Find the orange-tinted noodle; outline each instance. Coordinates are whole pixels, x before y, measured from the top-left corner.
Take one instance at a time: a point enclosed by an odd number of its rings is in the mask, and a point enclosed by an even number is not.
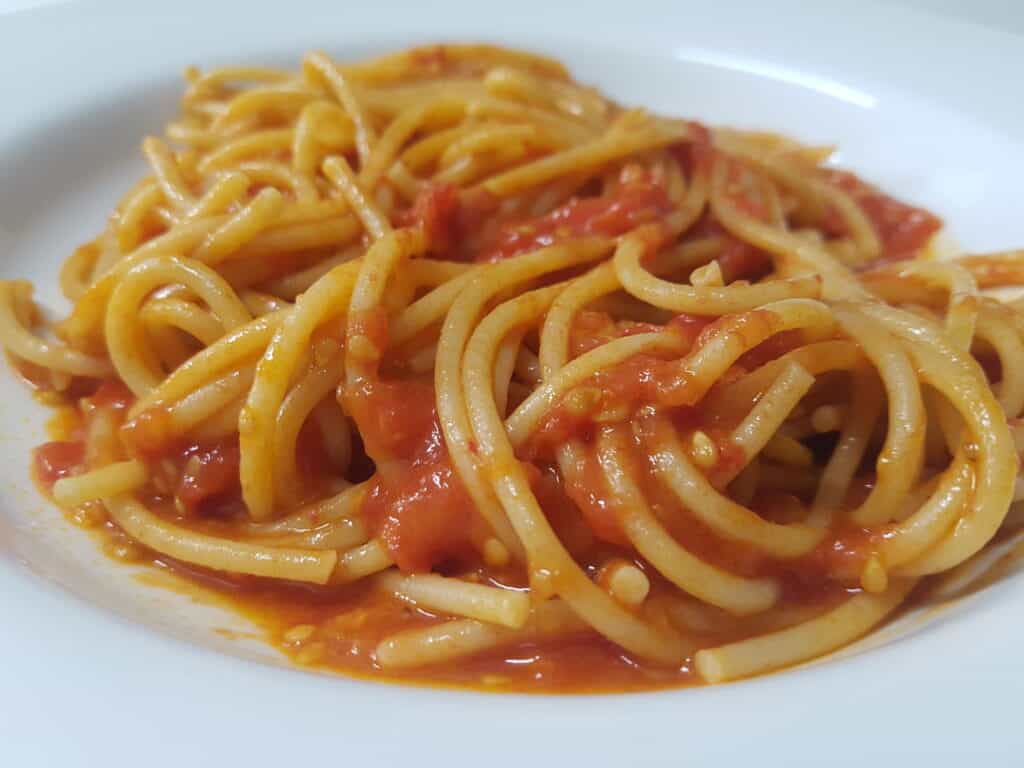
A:
[[[216,590],[260,622],[297,662],[372,676],[514,690],[628,690],[738,679],[816,658],[859,639],[897,610],[920,580],[966,562],[996,534],[1015,498],[1024,393],[1024,313],[983,291],[1021,282],[1020,253],[934,258],[939,219],[827,164],[829,151],[780,136],[707,126],[616,105],[545,57],[487,46],[429,46],[348,65],[313,52],[296,72],[251,68],[188,72],[181,117],[142,146],[152,170],[125,195],[99,237],[70,256],[59,277],[73,311],[52,327],[41,323],[28,282],[0,282],[0,338],[16,367],[62,409],[60,439],[35,449],[38,482],[79,522],[104,529],[114,554],[154,561]]]

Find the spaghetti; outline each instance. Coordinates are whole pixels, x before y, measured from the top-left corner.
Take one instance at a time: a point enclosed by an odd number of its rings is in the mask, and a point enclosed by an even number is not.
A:
[[[59,283],[74,309],[54,326],[42,323],[28,282],[0,282],[0,339],[17,367],[69,416],[64,438],[36,449],[36,474],[62,508],[105,529],[129,551],[170,566],[272,615],[277,638],[300,662],[380,675],[533,690],[621,689],[735,680],[822,656],[863,636],[900,606],[921,578],[957,567],[992,540],[1015,498],[1024,393],[1024,312],[982,291],[1023,281],[1019,252],[935,261],[930,244],[940,220],[826,164],[830,149],[623,108],[571,80],[559,62],[486,45],[422,47],[353,65],[310,53],[298,73],[253,67],[188,72],[180,119],[141,146],[152,170],[120,202],[102,234],[66,260]]]

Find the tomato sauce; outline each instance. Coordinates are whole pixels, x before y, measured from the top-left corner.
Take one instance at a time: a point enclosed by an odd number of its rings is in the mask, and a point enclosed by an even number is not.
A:
[[[1024,261],[995,256],[978,255],[959,258],[958,263],[968,269],[977,281],[978,287],[983,289],[1011,285],[1018,285],[1024,283]]]
[[[429,184],[417,195],[411,208],[398,216],[395,223],[399,226],[417,226],[423,231],[427,238],[431,252],[441,256],[449,254],[457,247],[461,231],[468,228],[461,225],[462,210],[460,206],[459,192],[452,184]]]
[[[360,582],[327,592],[298,585],[280,585],[257,579],[235,579],[164,558],[155,557],[156,569],[142,577],[145,584],[181,592],[190,597],[235,611],[261,628],[270,642],[299,666],[373,681],[490,691],[559,694],[655,690],[700,684],[688,665],[670,668],[641,664],[623,654],[622,649],[592,634],[569,635],[556,641],[544,641],[487,652],[451,663],[393,673],[386,672],[373,661],[373,651],[382,640],[397,632],[427,627],[442,619],[429,612],[397,602],[385,593]],[[229,639],[237,636],[234,630],[221,630]]]
[[[815,581],[819,583],[840,583],[852,588],[859,586],[862,571],[869,558],[878,551],[878,547],[882,534],[847,524],[840,524],[831,530],[818,546],[808,555],[793,563],[790,572],[800,576],[805,583]]]
[[[372,457],[394,456],[408,458],[414,455],[417,449],[429,439],[435,422],[433,407],[434,397],[433,385],[429,382],[413,380],[399,381],[378,380],[364,385],[356,391],[345,395],[344,402],[346,408],[358,426],[367,452]]]
[[[364,520],[386,545],[399,568],[405,572],[425,572],[451,558],[457,558],[471,552],[470,534],[476,513],[473,504],[446,456],[437,456],[386,469],[376,477],[361,510]]]
[[[716,258],[722,273],[724,283],[728,284],[741,279],[754,281],[765,275],[771,269],[772,261],[770,255],[746,242],[730,236],[724,238],[725,243],[721,252]]]
[[[576,315],[570,334],[570,349],[573,357],[579,356],[615,339],[646,333],[659,332],[664,329],[660,326],[642,322],[624,321],[616,322],[611,316],[604,312],[585,310]]]
[[[428,571],[435,565],[470,551],[470,535],[480,528],[476,509],[451,464],[436,413],[434,389],[430,381],[418,379],[389,380],[373,377],[361,383],[356,390],[343,395],[343,402],[357,425],[367,453],[377,464],[371,487],[362,505],[361,514],[372,531],[384,542],[399,568],[405,572]]]
[[[35,478],[47,492],[51,491],[54,484],[60,479],[76,473],[84,463],[85,453],[85,444],[81,441],[62,441],[46,442],[33,450],[33,470]]]
[[[578,507],[584,521],[596,537],[608,543],[626,548],[630,545],[615,508],[611,493],[604,479],[602,469],[591,452],[586,452],[578,461],[574,471],[564,484],[565,495]]]
[[[466,554],[470,549],[470,538],[477,516],[474,506],[451,464],[434,409],[433,389],[418,382],[389,382],[388,397],[401,393],[404,386],[405,397],[397,397],[406,411],[416,411],[415,417],[399,430],[401,441],[388,444],[395,452],[392,458],[380,464],[361,509],[364,520],[386,545],[399,568],[405,572],[426,571],[447,559]],[[366,445],[380,446],[382,440],[371,437]]]
[[[143,411],[121,427],[121,436],[125,445],[133,455],[146,459],[156,459],[166,455],[177,446],[172,433],[171,415],[165,407],[158,405]]]
[[[692,413],[694,394],[682,359],[666,359],[640,352],[615,365],[597,372],[562,396],[548,412],[520,453],[527,458],[550,457],[554,449],[575,437],[589,439],[597,422],[624,419],[643,405],[651,404],[669,408],[677,420]],[[743,332],[747,325],[760,326],[771,321],[771,314],[754,311],[741,316],[728,316],[714,320],[686,314],[678,315],[664,328],[681,336],[684,347],[693,352],[723,332]],[[799,343],[799,332],[783,332],[771,336],[748,352],[717,380],[718,385],[733,381],[745,372],[781,355]],[[617,328],[607,323],[597,313],[581,313],[579,321],[582,332],[593,329],[598,333],[596,344],[571,335],[573,350],[596,348],[607,339],[629,335],[634,332],[646,332],[649,328]]]
[[[57,409],[49,431],[58,438],[36,447],[33,452],[32,475],[47,495],[51,492],[53,484],[59,479],[81,473],[89,468],[86,461],[86,438],[88,421],[101,411],[121,413],[134,401],[134,397],[121,381],[100,381],[80,379],[72,382],[72,388],[61,394]]]
[[[616,193],[608,196],[576,198],[547,214],[530,220],[506,224],[498,232],[491,243],[485,246],[477,257],[478,261],[495,262],[551,245],[563,240],[587,236],[617,237],[645,223],[653,222],[670,211],[672,206],[663,186],[645,180],[623,183]]]
[[[640,352],[613,366],[599,371],[563,395],[547,413],[520,453],[525,458],[551,458],[555,449],[574,438],[590,439],[598,421],[623,420],[643,405],[656,404],[671,407],[675,421],[690,419],[695,412],[686,401],[687,377],[679,359],[666,359]],[[595,348],[610,340],[653,330],[666,330],[680,337],[683,349],[693,349],[707,342],[721,325],[709,318],[681,313],[662,328],[640,324],[615,325],[604,313],[584,312],[577,317],[570,340],[573,351],[579,353]],[[737,365],[720,379],[729,382],[743,372]]]
[[[754,281],[766,275],[772,267],[772,259],[771,255],[732,235],[707,210],[687,233],[687,240],[700,239],[714,237],[722,242],[722,249],[715,258],[719,264],[725,285],[740,279]]]
[[[932,213],[897,200],[876,190],[852,173],[833,169],[826,174],[826,181],[851,195],[871,222],[882,244],[882,260],[895,261],[908,259],[927,244],[933,235],[941,229],[942,221]],[[823,224],[826,230],[837,236],[848,234],[842,218],[832,209]]]
[[[597,372],[582,384],[565,393],[546,414],[538,427],[521,451],[522,458],[551,458],[553,451],[572,438],[590,440],[596,424],[602,421],[625,419],[643,404],[660,402],[665,391],[678,385],[680,378],[678,363],[645,354],[638,354],[613,367]]]
[[[396,632],[430,626],[444,618],[401,603],[366,583],[325,588],[208,571],[154,553],[128,539],[111,523],[91,526],[107,552],[121,560],[150,562],[158,567],[139,578],[236,611],[262,628],[271,642],[300,666],[381,680],[494,690],[556,693],[648,690],[699,684],[689,663],[668,669],[638,661],[592,632],[507,647],[450,663],[392,674],[379,668],[372,654],[378,643]],[[345,404],[359,408],[368,447],[390,451],[387,464],[381,463],[361,511],[367,524],[387,546],[400,569],[407,572],[434,570],[485,583],[522,587],[520,568],[483,568],[472,542],[487,534],[470,499],[453,470],[433,407],[434,394],[428,381],[416,379],[376,380]],[[722,540],[686,510],[670,504],[647,469],[641,448],[634,443],[630,460],[639,469],[644,496],[660,505],[668,531],[695,555],[739,575],[774,577],[782,584],[785,603],[819,611],[847,595],[847,587],[822,578],[827,569],[847,560],[852,583],[870,545],[849,532],[830,540],[805,559],[781,567],[748,546]],[[524,465],[537,499],[560,539],[585,570],[595,576],[609,559],[636,560],[599,467],[590,459],[568,484],[551,465],[536,457]],[[180,480],[173,493],[187,508],[170,506],[168,497],[146,496],[146,503],[158,512],[210,533],[224,535],[232,530],[225,510],[236,511],[238,446],[234,440],[179,448],[163,455],[179,466]],[[85,457],[82,440],[58,439],[37,450],[37,473],[44,484],[77,469]],[[728,622],[695,635],[706,644],[728,643],[764,631],[766,616]],[[90,403],[78,406],[85,424],[102,408],[123,411],[132,399],[112,385],[95,391]],[[697,342],[707,321],[684,315],[674,322],[680,332]],[[653,602],[676,592],[655,571],[646,567]],[[701,415],[683,407],[674,413],[681,435],[701,425]],[[65,418],[66,438],[86,432],[82,425]],[[716,443],[727,433],[707,427]]]
[[[136,398],[124,383],[118,380],[104,380],[93,394],[89,396],[88,400],[92,407],[105,408],[121,411],[125,410],[133,404]]]
[[[688,124],[688,140],[670,146],[669,150],[676,159],[687,178],[692,178],[696,173],[710,174],[712,164],[715,154],[712,131],[701,122],[690,120]]]
[[[240,493],[239,469],[240,459],[240,452],[237,438],[231,438],[206,446],[195,444],[183,451],[184,464],[175,494],[190,515],[200,514],[209,503],[227,495],[238,497]]]
[[[752,371],[773,360],[803,345],[804,335],[798,328],[781,332],[772,336],[742,355],[736,362],[736,366],[747,371]]]

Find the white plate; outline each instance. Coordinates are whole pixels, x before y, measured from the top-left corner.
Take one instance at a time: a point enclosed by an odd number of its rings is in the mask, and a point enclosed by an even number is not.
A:
[[[262,643],[225,640],[210,628],[239,625],[236,618],[139,584],[42,503],[27,478],[28,448],[42,439],[42,411],[6,370],[0,376],[0,759],[2,765],[297,765],[306,758],[321,764],[513,765],[704,764],[714,758],[754,765],[885,765],[910,752],[933,765],[1017,763],[1024,744],[1017,716],[1024,579],[1010,578],[950,608],[911,637],[836,661],[719,688],[612,697],[532,697],[476,694],[374,684],[283,669]],[[1024,39],[871,3],[714,3],[601,2],[579,11],[566,2],[519,0],[497,11],[472,0],[409,4],[289,0],[270,11],[186,1],[143,12],[131,6],[57,7],[0,20],[0,276],[30,276],[49,305],[57,308],[56,267],[72,247],[92,236],[124,186],[140,172],[137,143],[173,115],[183,65],[295,60],[312,46],[349,58],[418,41],[485,39],[535,48],[563,57],[582,80],[597,84],[622,101],[707,120],[782,130],[810,141],[841,143],[844,163],[946,217],[955,236],[972,249],[1024,244],[1018,182],[1024,176],[1023,109],[1017,77],[1024,68]]]

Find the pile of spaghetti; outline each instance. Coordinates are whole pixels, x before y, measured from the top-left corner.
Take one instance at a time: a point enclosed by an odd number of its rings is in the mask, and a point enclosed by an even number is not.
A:
[[[253,67],[188,72],[180,119],[141,146],[152,170],[120,202],[102,234],[66,260],[59,281],[73,308],[66,320],[44,326],[26,281],[0,283],[0,337],[16,366],[68,414],[65,439],[37,448],[35,469],[57,503],[155,559],[233,588],[286,584],[288,600],[336,607],[282,632],[281,642],[313,663],[440,679],[444,669],[465,668],[500,686],[510,656],[528,647],[538,659],[590,643],[604,660],[660,683],[733,680],[820,656],[865,634],[897,609],[920,580],[971,559],[997,532],[1015,498],[1024,393],[1024,313],[983,291],[1024,278],[1024,257],[1010,253],[937,261],[930,253],[938,219],[824,163],[831,151],[768,134],[719,129],[621,107],[573,81],[559,63],[538,56],[485,46],[436,46],[346,65],[312,52],[298,73]],[[605,668],[596,666],[588,684],[601,686]]]

